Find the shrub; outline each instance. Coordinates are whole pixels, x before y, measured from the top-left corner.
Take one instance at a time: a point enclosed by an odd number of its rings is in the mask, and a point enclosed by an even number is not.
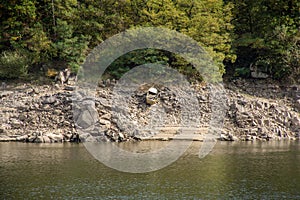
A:
[[[249,68],[247,67],[243,67],[239,68],[236,68],[235,71],[234,76],[238,76],[246,78],[249,78],[250,77],[250,73],[251,73]]]
[[[4,51],[0,56],[0,78],[9,78],[7,79],[14,78],[18,78],[26,75],[27,73],[29,63],[29,59],[25,56],[16,51]]]

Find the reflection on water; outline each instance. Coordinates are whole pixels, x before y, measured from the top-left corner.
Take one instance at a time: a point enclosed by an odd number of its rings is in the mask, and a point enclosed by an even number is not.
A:
[[[0,143],[0,193],[1,199],[50,199],[80,199],[84,198],[99,199],[219,199],[235,198],[240,199],[300,199],[300,143],[292,141],[288,142],[257,142],[253,143],[239,142],[230,143],[226,142],[218,142],[212,153],[203,159],[198,158],[198,154],[201,143],[195,142],[187,152],[178,160],[169,166],[158,171],[141,174],[133,174],[121,172],[109,168],[93,158],[87,151],[82,144],[37,144],[15,143]],[[165,142],[152,142],[121,144],[122,148],[130,151],[143,152],[158,148],[166,144]]]
[[[184,154],[189,147],[192,143],[192,141],[184,140],[175,140],[170,142],[167,142],[166,146],[164,141],[159,143],[153,141],[153,146],[148,144],[152,144],[152,142],[139,142],[124,144],[117,145],[113,143],[95,143],[89,142],[83,144],[89,152],[98,160],[102,163],[109,167],[123,172],[138,173],[143,173],[156,171],[166,167],[173,163],[183,154]],[[159,144],[164,144],[160,147]]]

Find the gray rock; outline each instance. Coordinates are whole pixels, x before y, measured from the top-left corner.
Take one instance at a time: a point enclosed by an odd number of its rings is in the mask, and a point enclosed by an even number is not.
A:
[[[98,120],[98,115],[97,111],[93,111],[92,114],[90,111],[86,110],[81,113],[76,121],[76,124],[80,127],[84,129],[85,129],[95,124]]]
[[[43,137],[44,136],[37,136],[35,140],[34,139],[34,143],[43,143],[44,142]]]
[[[43,138],[44,143],[51,143],[51,139],[47,136],[42,136]]]
[[[299,100],[296,100],[295,104],[296,110],[297,108],[300,112],[300,99],[298,99]]]
[[[123,141],[125,138],[123,134],[121,133],[119,133],[119,141]]]
[[[63,135],[61,134],[54,134],[50,133],[46,135],[50,140],[51,138],[51,142],[62,142],[63,140]]]
[[[35,141],[36,137],[35,135],[31,135],[28,139],[28,142],[32,142],[31,143]]]
[[[88,133],[83,133],[79,135],[79,140],[82,142],[95,142],[96,141],[95,137],[92,136]]]
[[[65,85],[64,90],[69,91],[74,91],[75,89],[75,87],[73,86],[66,86]]]
[[[62,111],[57,109],[53,111],[53,114],[56,115],[61,115],[62,113]]]
[[[47,104],[52,104],[56,102],[57,100],[55,96],[48,96],[50,97],[45,97],[42,102],[42,103]]]
[[[1,135],[0,138],[0,142],[7,142],[12,140],[10,140],[11,138],[5,135]]]
[[[253,140],[252,136],[247,134],[245,137],[245,140],[248,141],[252,141]]]
[[[111,83],[110,79],[107,79],[105,82],[105,84],[107,87],[111,85]]]
[[[270,126],[270,120],[268,119],[264,119],[263,124],[266,126]]]
[[[0,98],[7,97],[13,94],[15,92],[11,91],[4,91],[0,93]]]
[[[1,89],[3,90],[7,88],[7,84],[4,82],[2,82],[1,85]]]
[[[28,140],[28,135],[22,135],[24,136],[20,136],[15,139],[18,141],[24,141]]]
[[[111,105],[111,104],[107,99],[102,97],[99,97],[95,100],[101,104],[99,105],[102,105],[105,109],[110,110],[112,106]]]
[[[236,141],[239,139],[237,137],[230,133],[227,133],[223,131],[222,130],[222,134],[220,136],[220,140],[223,141]]]
[[[103,125],[110,126],[111,124],[111,122],[109,120],[101,119],[100,118],[99,123]]]
[[[252,73],[251,71],[251,77],[259,79],[265,79],[269,77],[269,75],[265,73],[257,71],[253,71]]]
[[[292,126],[296,127],[300,129],[300,118],[299,118],[295,116],[292,120]]]
[[[110,120],[112,115],[109,113],[105,113],[107,114],[102,115],[101,118],[106,120]]]

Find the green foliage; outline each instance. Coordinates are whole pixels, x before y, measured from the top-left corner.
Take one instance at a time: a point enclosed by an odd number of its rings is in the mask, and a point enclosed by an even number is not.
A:
[[[151,63],[154,64],[160,64],[164,66],[170,66],[178,70],[181,74],[185,75],[191,82],[196,81],[202,81],[201,74],[189,63],[183,58],[179,56],[169,52],[161,50],[153,49],[139,49],[141,50],[136,50],[123,55],[114,61],[106,70],[104,74],[104,78],[112,78],[117,79],[121,78],[124,74],[134,68],[134,67]]]
[[[160,50],[152,49],[140,49],[142,50],[138,50],[132,51],[124,55],[123,55],[114,61],[108,68],[104,76],[107,77],[118,79],[122,77],[122,75],[123,75],[131,69],[137,66],[142,65],[149,63],[155,63],[165,65],[167,65],[169,59],[166,52]]]
[[[236,39],[234,45],[237,49],[238,60],[246,60],[251,56],[251,60],[248,64],[248,68],[252,63],[260,68],[267,68],[267,71],[275,78],[279,79],[286,78],[299,79],[300,73],[299,51],[300,47],[299,36],[300,19],[299,15],[300,9],[300,2],[296,0],[288,0],[284,1],[274,0],[230,0],[235,6],[233,11],[234,15],[234,20]],[[241,67],[239,61],[237,63],[237,67]]]
[[[268,46],[270,50],[269,58],[271,59],[263,58],[266,60],[270,60],[269,65],[273,73],[275,78],[287,77],[299,79],[300,71],[300,32],[294,32],[298,29],[291,29],[285,25],[277,26],[272,33],[273,40],[268,41]],[[298,79],[294,81],[299,81]]]
[[[191,3],[195,5],[190,10],[189,16],[191,20],[189,22],[186,34],[190,36],[194,39],[199,42],[200,45],[206,49],[213,58],[217,65],[219,65],[220,71],[223,74],[225,71],[223,61],[228,60],[226,61],[234,62],[236,58],[231,48],[233,27],[231,23],[232,17],[231,10],[233,6],[229,3],[230,4],[224,4],[223,1],[217,0],[213,0],[209,1],[192,1]]]
[[[131,1],[126,1],[118,2],[118,6],[122,6],[118,13],[121,17],[121,22],[120,27],[125,28],[137,26],[142,26],[146,27],[150,26],[159,27],[164,27],[178,31],[191,37],[197,41],[200,46],[204,47],[214,60],[219,67],[221,74],[225,73],[223,61],[225,60],[234,62],[235,56],[231,48],[231,36],[233,29],[233,27],[230,22],[232,18],[231,12],[232,4],[224,4],[222,0],[206,0],[201,2],[188,0],[179,0],[175,1],[167,0],[162,1],[160,0],[133,0]],[[168,64],[191,77],[199,76],[196,70],[186,62],[182,62],[182,59],[176,55],[166,54],[166,51],[164,54],[154,55],[147,55],[154,57],[149,60],[168,60]],[[134,54],[128,54],[132,57],[128,59],[135,61],[140,59],[134,57]],[[123,61],[118,62],[120,69],[125,65]],[[130,67],[124,67],[130,70]],[[137,65],[133,62],[133,66]]]
[[[71,67],[72,71],[77,72],[81,63],[83,62],[88,48],[88,41],[90,37],[82,35],[76,36],[74,36],[73,26],[68,24],[66,21],[63,21],[58,19],[56,22],[57,24],[53,29],[56,35],[56,40],[52,42],[50,56],[55,60],[62,60],[66,62],[67,63],[67,67]]]
[[[18,52],[14,51],[4,51],[0,56],[0,78],[17,78],[23,76],[25,76],[27,73],[29,61],[26,56],[23,55]]]
[[[20,52],[24,50],[29,61],[29,67],[41,65],[48,62],[52,67],[56,63],[63,63],[62,67],[69,67],[76,72],[90,50],[104,40],[127,29],[137,27],[160,26],[175,30],[194,38],[197,42],[206,49],[220,69],[220,73],[224,73],[224,60],[234,61],[235,57],[231,47],[233,26],[231,24],[232,16],[231,12],[232,4],[223,2],[223,0],[205,0],[201,1],[183,0],[119,0],[115,1],[109,0],[67,0],[63,1],[53,0],[49,1],[26,0],[4,1],[0,3],[0,14],[1,18],[0,27],[0,51],[12,50]],[[149,49],[136,52],[132,52],[115,61],[110,68],[112,76],[116,77],[137,65],[157,62],[166,63],[191,76],[199,76],[193,68],[176,55],[164,52]]]
[[[251,77],[250,76],[250,69],[246,67],[241,67],[243,68],[236,68],[235,71],[234,76],[242,77],[247,78]]]
[[[75,73],[90,50],[106,39],[129,28],[155,26],[164,27],[181,32],[193,38],[210,54],[221,73],[225,73],[224,63],[236,62],[235,75],[247,76],[249,66],[254,64],[258,69],[268,72],[276,79],[289,78],[299,81],[300,73],[300,35],[299,31],[300,23],[300,2],[296,0],[203,0],[199,1],[189,0],[98,0],[66,0],[62,1],[54,0],[49,1],[25,0],[0,1],[0,51],[11,57],[18,57],[25,60],[29,70],[36,66],[40,66],[44,63],[48,63],[52,66],[61,63],[58,67],[70,67]],[[160,62],[166,63],[192,78],[200,76],[191,65],[177,55],[148,49],[129,53],[116,60],[110,67],[110,75],[116,77],[140,64]],[[2,55],[3,62],[8,66],[7,56]],[[16,74],[6,74],[17,78],[20,74],[17,69]]]
[[[225,73],[223,62],[225,60],[230,60],[234,63],[235,57],[231,49],[231,34],[233,27],[230,23],[232,17],[231,12],[232,4],[224,4],[222,0],[197,1],[187,0],[180,0],[178,1],[171,1],[172,3],[165,1],[162,3],[157,3],[162,1],[155,1],[156,8],[148,7],[148,14],[151,10],[156,16],[151,17],[156,23],[151,23],[150,25],[161,25],[181,32],[189,36],[199,42],[199,45],[205,48],[207,52],[211,55],[215,62],[219,66],[221,74]],[[157,21],[161,22],[157,24]],[[148,1],[148,3],[152,1]]]
[[[91,36],[82,34],[78,31],[74,19],[77,9],[78,2],[75,0],[67,0],[62,2],[58,1],[46,1],[38,2],[34,0],[22,0],[17,2],[11,1],[4,2],[0,5],[3,9],[1,15],[4,19],[1,23],[0,27],[2,31],[2,36],[0,39],[1,51],[13,49],[19,52],[24,51],[29,52],[23,55],[28,57],[26,59],[31,60],[30,67],[44,63],[61,61],[65,62],[65,67],[70,67],[73,71],[77,71],[81,63],[83,62],[88,50],[88,46]]]

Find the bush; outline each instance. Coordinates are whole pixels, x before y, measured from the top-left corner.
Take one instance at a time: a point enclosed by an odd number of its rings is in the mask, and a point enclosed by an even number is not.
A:
[[[0,57],[0,78],[9,78],[7,79],[14,78],[18,78],[26,75],[27,73],[29,63],[29,59],[25,56],[16,51],[5,51],[4,53],[3,51]]]
[[[247,78],[251,77],[250,76],[250,72],[251,73],[249,68],[247,67],[243,67],[239,68],[236,68],[235,71],[234,76],[242,77]]]

